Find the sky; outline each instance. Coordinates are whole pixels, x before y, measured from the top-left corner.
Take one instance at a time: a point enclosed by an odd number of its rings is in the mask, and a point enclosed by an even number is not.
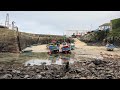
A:
[[[101,24],[110,22],[110,20],[118,18],[120,18],[120,11],[0,11],[0,24],[4,24],[5,22],[5,18],[7,13],[9,13],[10,25],[12,21],[13,21],[17,22],[15,24],[17,27],[18,25],[19,31],[31,33],[40,34],[47,34],[64,35],[62,34],[66,31],[64,30],[88,30],[88,31],[92,29],[93,30],[97,29]]]

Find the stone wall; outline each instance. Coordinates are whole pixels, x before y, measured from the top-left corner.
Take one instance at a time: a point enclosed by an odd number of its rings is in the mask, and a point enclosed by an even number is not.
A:
[[[0,52],[19,52],[18,44],[16,38],[16,31],[11,30],[3,28],[0,28]]]
[[[18,32],[14,30],[10,30],[5,28],[0,28],[0,52],[13,52],[11,53],[16,52],[18,52],[24,49],[29,46],[36,44],[46,44],[48,43],[53,39],[57,38],[57,40],[61,40],[63,39],[62,36],[60,36],[52,35],[51,37],[48,35],[43,35],[35,34],[20,32],[18,34]]]

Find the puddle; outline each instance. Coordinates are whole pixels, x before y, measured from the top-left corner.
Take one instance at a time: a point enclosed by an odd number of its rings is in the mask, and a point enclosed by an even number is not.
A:
[[[62,65],[66,63],[66,62],[70,62],[68,63],[73,64],[75,60],[70,57],[70,55],[50,55],[49,58],[45,59],[47,60],[39,59],[33,59],[28,61],[24,63],[25,66],[30,65],[30,66],[37,65],[43,65],[41,64],[49,65],[53,64]]]
[[[26,65],[30,64],[31,66],[34,65],[39,65],[44,64],[48,65],[55,64],[61,65],[64,64],[64,63],[69,61],[69,63],[74,63],[74,59],[75,61],[74,56],[76,55],[72,54],[55,54],[49,55],[49,54],[45,52],[39,53],[30,52],[26,52],[26,53],[17,54],[11,53],[0,53],[0,63],[15,64],[22,64]]]
[[[41,60],[37,59],[35,60],[30,60],[24,63],[26,64],[24,64],[25,66],[30,65],[30,66],[37,65],[43,65],[41,64],[51,65],[51,61],[47,60]]]

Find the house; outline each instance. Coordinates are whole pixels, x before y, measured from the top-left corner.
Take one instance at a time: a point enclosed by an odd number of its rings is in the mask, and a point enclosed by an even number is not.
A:
[[[105,23],[99,26],[99,30],[106,30],[111,29],[111,24],[109,23]]]
[[[8,27],[1,25],[0,24],[0,28],[8,28]]]

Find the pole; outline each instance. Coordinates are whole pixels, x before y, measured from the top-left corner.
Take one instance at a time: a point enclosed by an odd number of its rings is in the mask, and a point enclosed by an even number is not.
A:
[[[20,40],[18,28],[17,26],[17,39],[19,50],[20,51],[21,51]]]

